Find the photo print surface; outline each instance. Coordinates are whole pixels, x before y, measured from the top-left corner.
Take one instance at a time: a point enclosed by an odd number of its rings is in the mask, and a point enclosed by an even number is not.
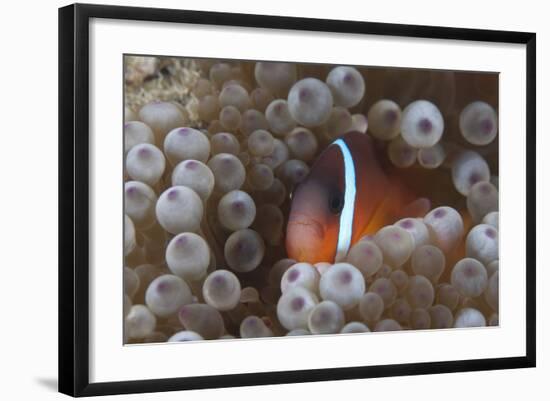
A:
[[[124,59],[124,265],[120,267],[124,276],[124,343],[130,344],[289,336],[353,334],[402,330],[447,329],[498,325],[499,295],[499,193],[498,113],[499,73],[360,66],[126,55]]]

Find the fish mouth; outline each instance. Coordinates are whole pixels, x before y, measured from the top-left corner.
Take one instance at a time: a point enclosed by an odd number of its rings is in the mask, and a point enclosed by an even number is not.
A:
[[[300,231],[311,231],[311,234],[320,239],[324,238],[325,232],[324,226],[318,222],[314,220],[310,219],[290,219],[287,225],[287,232],[295,227]]]
[[[288,223],[287,228],[286,244],[287,252],[289,257],[298,261],[311,263],[317,258],[320,251],[323,247],[325,236],[325,226],[307,216],[303,215],[301,216],[292,216]]]

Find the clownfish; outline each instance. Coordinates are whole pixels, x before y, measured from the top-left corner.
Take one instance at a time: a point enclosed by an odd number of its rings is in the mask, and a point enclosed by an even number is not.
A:
[[[292,194],[290,213],[286,233],[286,246],[288,257],[300,262],[316,263],[321,262],[337,262],[345,258],[351,246],[365,236],[376,233],[381,227],[393,223],[400,218],[412,214],[420,215],[429,209],[429,201],[423,198],[413,202],[416,197],[399,181],[397,176],[385,173],[376,155],[372,139],[368,135],[357,132],[350,132],[338,138],[325,149],[314,163],[306,179],[299,184]]]

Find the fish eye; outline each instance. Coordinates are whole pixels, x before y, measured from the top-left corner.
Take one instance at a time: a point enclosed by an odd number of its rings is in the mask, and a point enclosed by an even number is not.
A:
[[[338,191],[331,192],[331,193],[329,197],[329,209],[332,213],[337,214],[338,214],[342,211],[344,204],[344,198],[342,193]]]

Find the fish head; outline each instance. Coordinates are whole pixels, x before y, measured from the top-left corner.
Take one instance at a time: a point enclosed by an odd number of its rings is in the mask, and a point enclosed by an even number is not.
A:
[[[338,241],[340,218],[344,202],[344,177],[341,154],[336,147],[331,146],[324,151],[314,164],[307,178],[298,185],[292,194],[292,201],[286,233],[286,247],[288,256],[300,262],[316,263],[321,262],[330,262],[334,261]]]

